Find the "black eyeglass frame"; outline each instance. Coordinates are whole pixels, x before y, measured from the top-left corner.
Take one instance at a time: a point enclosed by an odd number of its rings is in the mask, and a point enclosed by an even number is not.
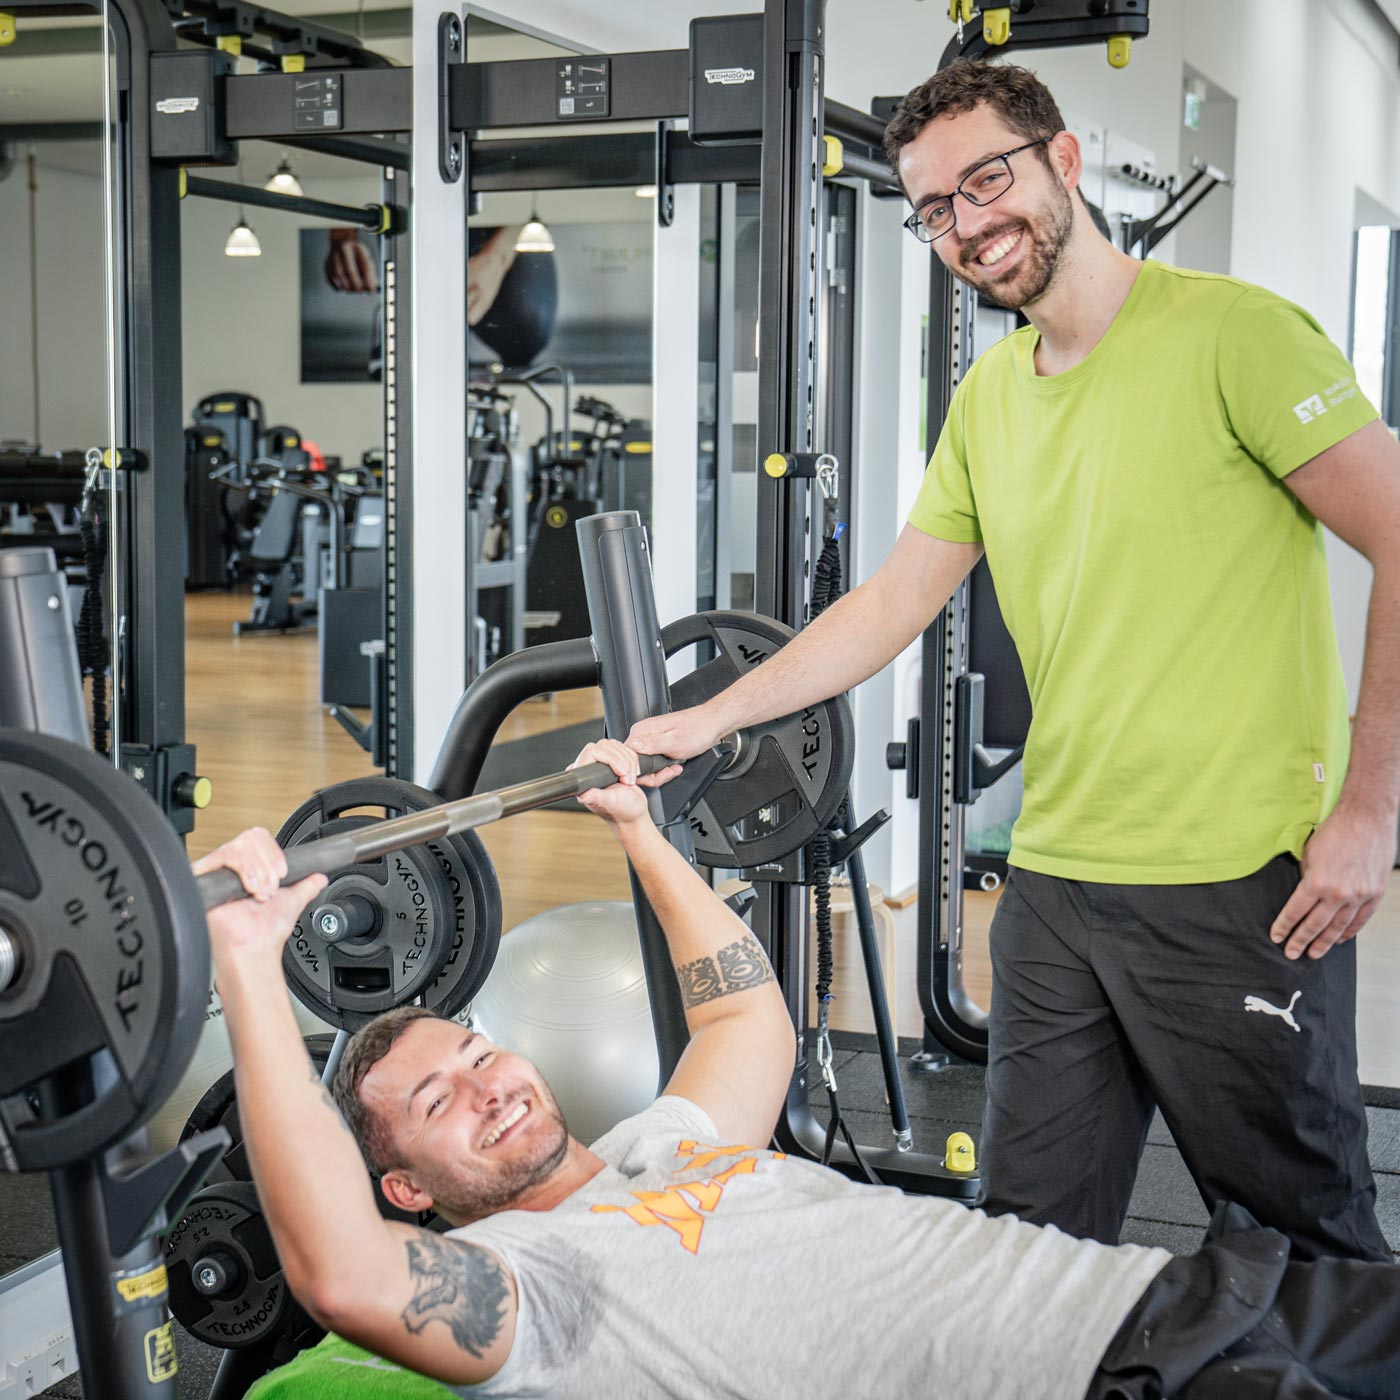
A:
[[[922,243],[929,244],[944,236],[956,226],[956,213],[946,228],[936,234],[928,234],[921,216],[921,211],[930,205],[946,199],[952,209],[954,197],[960,196],[975,207],[986,207],[1000,198],[1014,186],[1016,177],[1010,163],[1010,157],[1038,146],[1045,145],[1054,139],[1054,134],[1029,142],[981,162],[963,178],[958,187],[949,194],[932,196],[924,200],[903,223],[904,227]],[[1008,171],[1009,183],[989,200],[981,201],[966,192],[963,187],[979,173],[1000,161]]]

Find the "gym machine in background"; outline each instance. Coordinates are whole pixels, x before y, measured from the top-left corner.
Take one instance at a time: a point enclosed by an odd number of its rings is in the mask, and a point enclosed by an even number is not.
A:
[[[179,605],[185,552],[141,550],[138,540],[178,538],[186,491],[180,392],[179,197],[222,197],[325,215],[325,206],[189,176],[192,167],[234,164],[246,139],[307,147],[379,166],[386,182],[383,203],[370,210],[335,210],[379,231],[386,346],[403,344],[407,327],[407,242],[395,208],[407,205],[408,150],[401,140],[413,127],[414,69],[389,66],[344,34],[240,0],[166,6],[155,0],[111,0],[121,102],[111,102],[118,237],[112,241],[126,259],[119,329],[124,460],[134,468],[120,483],[131,495],[131,526],[115,540],[128,647],[120,741],[182,830],[191,820],[159,776],[170,768],[160,751],[183,746],[183,615]],[[464,206],[474,192],[586,185],[619,187],[658,183],[657,217],[668,221],[677,183],[761,182],[768,106],[760,83],[717,87],[690,83],[691,67],[734,66],[761,72],[782,60],[765,58],[762,15],[696,21],[690,49],[607,56],[608,97],[584,110],[568,110],[555,101],[561,59],[466,63],[460,22],[441,26],[436,59],[443,96],[439,129],[417,135],[435,147],[444,180],[461,185]],[[385,570],[388,577],[383,634],[385,764],[393,774],[413,768],[412,641],[407,632],[414,591],[407,553],[414,518],[409,481],[399,466],[411,459],[411,425],[401,409],[407,368],[401,355],[385,372]],[[863,113],[826,102],[820,169],[896,188],[876,156],[879,124]],[[334,134],[309,136],[294,114],[293,87],[303,69],[322,83]],[[656,134],[567,131],[567,137],[467,140],[467,133],[548,127],[558,131],[636,121],[657,122]],[[26,16],[68,10],[52,0],[17,0],[11,8],[22,38]],[[228,49],[261,59],[264,72],[236,73]],[[474,654],[475,617],[466,620],[468,657]],[[689,121],[684,135],[668,128],[678,118]],[[242,446],[230,441],[228,455],[242,459]]]
[[[474,630],[469,654],[471,675],[478,675],[497,659],[525,646],[526,583],[529,534],[530,463],[520,441],[519,416],[511,397],[493,383],[472,383],[468,388],[467,617]]]
[[[104,65],[104,125],[58,123],[44,129],[45,139],[102,134],[109,152],[106,248],[112,267],[109,282],[112,402],[107,416],[112,443],[99,453],[112,465],[111,604],[123,649],[113,670],[113,751],[124,768],[140,779],[180,832],[192,830],[193,816],[175,782],[194,762],[185,741],[183,585],[186,576],[214,586],[228,552],[222,521],[189,550],[150,544],[183,540],[185,510],[209,504],[208,472],[252,457],[252,445],[229,433],[221,461],[199,463],[205,479],[191,483],[187,460],[216,445],[195,441],[189,457],[182,428],[180,244],[179,200],[185,196],[227,198],[361,224],[378,233],[386,321],[403,328],[397,299],[408,289],[404,233],[394,207],[407,199],[408,150],[400,142],[369,139],[367,125],[322,122],[314,136],[292,130],[290,87],[297,72],[327,70],[334,90],[389,71],[389,63],[344,33],[236,0],[214,4],[113,0],[95,9],[112,62]],[[240,83],[233,58],[240,53],[257,58],[285,84],[287,140],[380,168],[385,196],[373,209],[346,209],[189,177],[184,166],[237,163],[239,139],[256,133],[229,129],[222,115],[226,85]],[[18,0],[5,11],[15,19],[10,35],[21,50],[30,16],[74,13],[74,7],[47,0]],[[386,389],[386,432],[392,426],[395,453],[406,451],[410,435],[395,402],[407,383],[402,367]],[[400,541],[391,528],[385,536],[386,570]],[[386,512],[393,519],[395,483],[390,462]],[[24,140],[26,128],[11,127],[6,137]]]

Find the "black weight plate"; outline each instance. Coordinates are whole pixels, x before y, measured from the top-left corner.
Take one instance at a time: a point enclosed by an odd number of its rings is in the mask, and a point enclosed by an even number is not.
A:
[[[454,937],[450,953],[424,998],[424,1004],[442,1016],[452,1017],[465,1008],[484,984],[498,954],[503,921],[503,907],[497,875],[489,854],[476,832],[463,832],[426,846],[438,861],[449,889],[454,915]]]
[[[434,857],[421,847],[392,852],[379,859],[350,866],[333,874],[323,894],[299,916],[285,947],[283,966],[293,993],[321,1019],[346,1029],[356,1029],[386,1010],[415,1001],[436,976],[451,949],[450,911]],[[328,943],[318,927],[317,913],[325,904],[342,904],[354,896],[375,907],[373,928],[362,936]],[[374,818],[362,816],[337,819],[319,828],[318,835],[331,836],[372,823]]]
[[[196,1194],[165,1240],[164,1252],[169,1282],[169,1306],[174,1316],[198,1340],[226,1350],[257,1346],[286,1329],[296,1329],[306,1318],[289,1289],[252,1182],[228,1181],[204,1188]],[[198,1284],[206,1268],[211,1271],[205,1289]]]
[[[179,1135],[180,1142],[217,1127],[224,1127],[229,1134],[230,1144],[208,1175],[208,1184],[215,1184],[226,1181],[252,1181],[252,1176],[237,1112],[234,1070],[230,1068],[210,1084],[191,1110]],[[334,1034],[306,1036],[304,1042],[313,1065],[318,1072],[324,1071],[335,1040]]]
[[[437,938],[425,979],[390,976],[391,985],[376,997],[352,993],[333,985],[337,967],[342,981],[354,981],[355,960],[364,939],[328,946],[309,925],[315,908],[306,912],[289,944],[284,964],[292,990],[308,1007],[333,1024],[355,1031],[382,1010],[420,998],[425,1006],[445,1016],[455,1015],[471,1000],[492,968],[499,943],[503,915],[499,887],[490,857],[474,832],[431,841],[385,858],[397,878],[394,862],[402,859],[411,866],[414,880],[439,910],[440,927],[450,930],[450,938]],[[440,799],[428,790],[393,778],[364,778],[338,784],[317,793],[288,818],[277,837],[284,847],[373,821],[439,805]],[[342,893],[375,894],[365,883],[373,862],[336,872],[317,906]],[[308,981],[294,960],[309,953],[322,965],[319,985]]]
[[[854,727],[849,704],[844,694],[809,707],[793,715],[745,730],[737,762],[720,776],[691,813],[690,822],[698,861],[713,867],[753,870],[776,864],[811,841],[833,820],[849,787],[854,758]],[[682,619],[663,629],[663,641],[668,658],[690,645],[708,641],[716,655],[670,686],[672,708],[679,709],[704,703],[782,647],[796,635],[789,627],[760,614],[738,611],[714,611]]]
[[[210,963],[202,900],[182,846],[163,814],[137,784],[94,753],[49,736],[0,730],[0,925],[20,944],[18,980],[0,995],[0,1167],[10,1171],[44,1170],[85,1160],[124,1138],[150,1118],[174,1091],[194,1054],[207,1003]],[[27,1091],[61,1074],[72,1087],[61,1094],[81,1093],[86,1063],[101,1055],[107,1065],[83,1107],[50,1111],[54,1097],[41,1093],[36,1114]]]

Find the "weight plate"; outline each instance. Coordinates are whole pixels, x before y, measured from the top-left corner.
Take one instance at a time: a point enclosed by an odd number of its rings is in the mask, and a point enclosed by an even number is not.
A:
[[[435,977],[450,950],[449,912],[433,856],[421,848],[410,848],[334,872],[323,894],[303,911],[292,931],[284,953],[284,969],[299,999],[327,1021],[353,1030],[387,1009],[414,1001]],[[329,942],[322,929],[329,908],[354,903],[373,911],[369,927],[363,935]],[[317,830],[319,835],[332,836],[375,820],[361,815],[327,822]]]
[[[169,1284],[169,1306],[176,1319],[198,1340],[226,1350],[259,1346],[285,1330],[299,1330],[300,1324],[312,1325],[290,1292],[252,1182],[228,1181],[198,1191],[167,1237],[164,1248]]]
[[[833,820],[849,787],[854,758],[853,718],[844,694],[809,707],[796,714],[745,730],[735,764],[719,776],[689,817],[698,861],[712,867],[756,870],[776,864],[811,841]],[[702,704],[773,654],[796,635],[789,627],[760,614],[738,611],[715,611],[684,618],[663,629],[662,640],[668,658],[696,643],[709,643],[716,655],[670,686],[673,709]]]
[[[208,1184],[217,1184],[226,1181],[252,1181],[252,1176],[237,1110],[234,1070],[230,1068],[210,1084],[191,1110],[179,1135],[179,1141],[183,1142],[206,1131],[222,1127],[229,1133],[230,1144],[208,1175]],[[329,1058],[335,1039],[333,1034],[305,1036],[304,1042],[313,1065],[318,1072],[322,1072]]]
[[[499,887],[488,853],[474,832],[439,839],[334,873],[326,889],[298,923],[284,955],[284,968],[292,991],[303,1004],[330,1023],[355,1031],[382,1011],[415,1000],[445,1016],[453,1016],[471,1000],[491,969],[501,937],[502,911]],[[284,848],[385,818],[440,805],[440,798],[426,789],[391,778],[364,778],[337,784],[316,794],[288,818],[277,838]],[[369,935],[329,944],[315,926],[315,912],[329,903],[343,904],[346,896],[360,896],[379,911]]]
[[[0,925],[19,949],[18,972],[0,996],[0,1167],[10,1171],[44,1170],[89,1159],[144,1124],[175,1089],[195,1052],[207,999],[210,964],[202,901],[183,848],[163,814],[138,785],[96,754],[50,736],[0,730]]]

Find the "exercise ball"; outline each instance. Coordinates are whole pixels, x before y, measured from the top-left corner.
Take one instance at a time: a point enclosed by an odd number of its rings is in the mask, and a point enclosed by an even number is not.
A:
[[[211,986],[204,1024],[191,1063],[172,1095],[158,1111],[149,1124],[153,1147],[164,1150],[175,1145],[191,1111],[207,1088],[232,1067],[230,1043],[221,1000]],[[295,1016],[304,1036],[334,1032],[335,1028],[323,1022],[293,998]]]
[[[635,915],[630,902],[592,902],[559,907],[526,920],[503,938],[493,970],[472,1004],[471,1023],[496,1043],[533,1061],[553,1091],[573,1136],[588,1145],[625,1118],[646,1108],[656,1097],[659,1065]]]

